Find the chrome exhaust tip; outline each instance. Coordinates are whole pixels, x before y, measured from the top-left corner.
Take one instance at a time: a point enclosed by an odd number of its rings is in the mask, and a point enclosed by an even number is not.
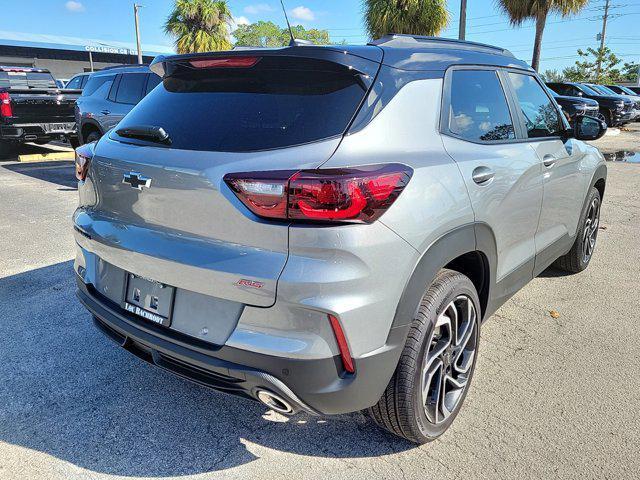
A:
[[[257,390],[257,398],[264,404],[273,410],[286,415],[290,415],[294,413],[293,408],[290,403],[285,400],[281,397],[273,393],[266,390]]]

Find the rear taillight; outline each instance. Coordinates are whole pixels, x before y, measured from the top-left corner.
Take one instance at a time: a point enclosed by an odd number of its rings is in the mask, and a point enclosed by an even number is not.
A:
[[[258,216],[277,219],[307,221],[371,223],[381,216],[395,201],[409,181],[413,172],[411,168],[400,164],[388,164],[349,168],[239,173],[229,174],[224,177],[225,181],[245,205]]]
[[[0,117],[13,117],[12,110],[10,96],[8,92],[0,92]]]
[[[95,143],[93,141],[92,143],[86,144],[79,147],[75,151],[75,165],[76,177],[79,181],[83,181],[86,179],[91,159],[92,159],[94,152]]]
[[[259,61],[260,57],[238,56],[234,56],[232,57],[226,57],[195,59],[189,60],[190,65],[196,68],[248,68],[254,66]]]

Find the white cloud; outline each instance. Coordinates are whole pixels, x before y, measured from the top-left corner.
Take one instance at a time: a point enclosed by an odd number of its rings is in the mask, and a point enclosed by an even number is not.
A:
[[[244,16],[240,16],[236,17],[234,16],[230,25],[230,28],[231,32],[235,31],[238,27],[240,25],[248,25],[251,23],[248,19],[248,18]]]
[[[68,11],[75,12],[81,12],[85,11],[85,7],[84,6],[81,2],[72,0],[70,0],[65,3],[65,7]]]
[[[291,10],[291,14],[293,18],[304,21],[312,21],[316,18],[314,12],[310,9],[304,6],[297,6]]]
[[[249,5],[248,6],[244,8],[244,12],[251,15],[257,15],[264,12],[269,12],[274,11],[274,9],[271,5],[264,3],[259,4]]]

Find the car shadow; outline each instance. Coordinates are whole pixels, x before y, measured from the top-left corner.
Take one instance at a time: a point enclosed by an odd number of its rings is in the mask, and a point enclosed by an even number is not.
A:
[[[249,463],[258,458],[252,451],[252,444],[301,455],[340,458],[373,457],[404,451],[416,447],[380,430],[366,417],[360,413],[331,417],[315,417],[301,414],[288,418],[275,414],[260,404],[219,393],[191,383],[142,362],[114,344],[95,329],[89,315],[74,297],[75,284],[72,262],[67,261],[0,279],[0,442],[35,450],[95,472],[136,477],[177,476],[218,471]]]
[[[77,190],[77,180],[75,176],[75,168],[74,161],[53,161],[20,163],[15,163],[0,165],[0,168],[4,168],[8,170],[35,178],[60,185],[65,191],[72,190]]]

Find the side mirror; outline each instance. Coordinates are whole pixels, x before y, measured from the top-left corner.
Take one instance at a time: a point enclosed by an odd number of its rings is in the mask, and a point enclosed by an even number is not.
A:
[[[589,116],[577,116],[574,122],[573,135],[577,140],[596,140],[602,137],[608,129],[605,121]]]

